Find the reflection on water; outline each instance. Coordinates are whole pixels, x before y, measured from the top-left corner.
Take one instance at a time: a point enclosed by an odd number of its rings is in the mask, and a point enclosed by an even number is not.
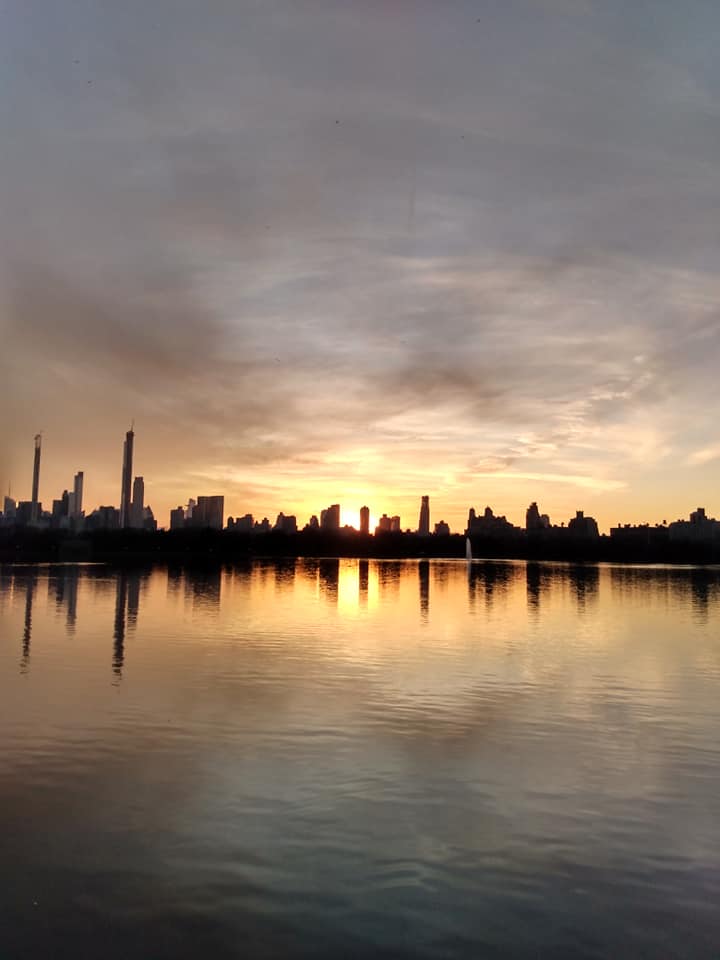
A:
[[[418,563],[420,610],[421,619],[426,623],[429,616],[429,599],[430,577],[430,563],[426,559]]]
[[[22,645],[21,670],[26,671],[29,662],[32,632],[32,623],[33,603],[37,579],[34,571],[27,574],[25,581],[25,602]]]
[[[299,559],[191,569],[113,570],[98,566],[0,567],[0,816],[5,828],[0,873],[4,894],[0,957],[53,956],[60,942],[68,955],[93,957],[300,956],[475,957],[573,956],[716,957],[720,931],[716,907],[720,893],[720,650],[717,640],[720,570],[707,568],[627,567],[530,563]]]
[[[368,604],[369,580],[369,567],[370,565],[368,560],[362,559],[358,561],[358,588],[359,604],[361,608],[366,609]]]

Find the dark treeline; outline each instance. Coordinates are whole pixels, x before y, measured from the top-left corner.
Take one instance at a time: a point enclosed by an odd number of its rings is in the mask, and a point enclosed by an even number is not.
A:
[[[309,557],[408,558],[465,558],[467,541],[464,535],[433,536],[423,537],[409,533],[388,533],[372,536],[346,530],[337,532],[305,531],[295,534],[272,532],[261,536],[216,530],[140,531],[97,531],[76,536],[61,531],[14,528],[0,531],[0,559],[4,562],[62,562],[83,561],[140,563],[157,559],[196,560],[233,560],[252,557]],[[626,562],[645,563],[720,563],[720,547],[711,543],[672,543],[627,545],[606,536],[589,539],[566,537],[560,542],[524,537],[508,539],[472,536],[473,558]]]

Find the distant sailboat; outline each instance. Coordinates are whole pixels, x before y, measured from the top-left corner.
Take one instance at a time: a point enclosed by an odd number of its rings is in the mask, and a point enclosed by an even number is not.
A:
[[[466,537],[466,561],[471,562],[473,558],[472,555],[472,545],[469,537]]]

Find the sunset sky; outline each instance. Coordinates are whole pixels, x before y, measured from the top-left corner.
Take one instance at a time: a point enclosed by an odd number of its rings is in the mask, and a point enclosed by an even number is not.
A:
[[[334,501],[353,524],[361,503],[416,527],[421,494],[430,494],[432,518],[462,530],[469,506],[489,505],[519,523],[532,499],[558,523],[583,508],[601,523],[672,520],[701,504],[720,515],[720,72],[717,55],[720,5],[714,0],[126,0],[0,0],[0,485],[29,500],[34,433],[44,431],[40,496],[46,507],[85,470],[85,508],[119,503],[123,434],[135,419],[135,470],[162,526],[170,508],[200,494],[224,493],[227,515],[297,513],[300,523]]]

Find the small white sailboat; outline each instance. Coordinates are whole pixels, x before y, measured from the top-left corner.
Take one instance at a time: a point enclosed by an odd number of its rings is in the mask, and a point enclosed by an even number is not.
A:
[[[472,553],[472,546],[470,538],[466,536],[466,558],[467,562],[471,562],[473,558]]]

